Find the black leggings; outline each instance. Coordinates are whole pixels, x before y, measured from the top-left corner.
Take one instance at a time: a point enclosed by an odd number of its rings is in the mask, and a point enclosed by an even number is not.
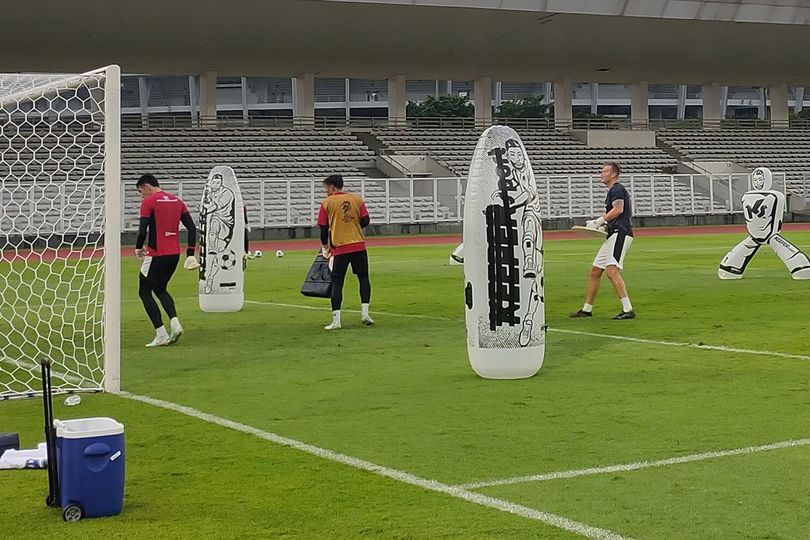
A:
[[[155,295],[170,319],[177,316],[175,305],[172,297],[167,290],[168,284],[175,270],[180,256],[164,256],[162,257],[153,257],[146,276],[141,272],[139,276],[139,295],[149,318],[155,329],[160,328],[163,324],[160,310],[154,298]]]
[[[339,255],[335,256],[331,273],[332,279],[331,304],[333,311],[341,309],[345,276],[350,264],[353,272],[357,276],[359,283],[360,298],[362,303],[369,303],[371,295],[371,287],[368,269],[368,258],[367,251],[362,251]]]
[[[341,306],[343,298],[343,290],[345,275],[336,276],[332,275],[331,306],[333,311],[341,309]],[[357,276],[359,283],[360,298],[362,303],[370,303],[371,291],[371,286],[368,273],[363,274],[358,274]]]

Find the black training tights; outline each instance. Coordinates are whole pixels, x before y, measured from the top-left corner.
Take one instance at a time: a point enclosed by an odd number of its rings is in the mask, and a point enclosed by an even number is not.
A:
[[[163,324],[160,311],[152,293],[158,298],[166,313],[170,319],[177,316],[174,302],[172,297],[168,292],[165,285],[157,285],[152,283],[141,275],[139,286],[139,295],[146,311],[155,329],[163,326]]]
[[[343,289],[345,276],[332,275],[331,305],[333,311],[342,309],[341,308],[343,297]],[[356,276],[358,277],[361,302],[365,304],[370,303],[371,291],[371,286],[368,273]]]

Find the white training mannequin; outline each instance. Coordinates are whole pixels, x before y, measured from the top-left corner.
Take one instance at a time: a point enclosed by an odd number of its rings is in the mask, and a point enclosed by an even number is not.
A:
[[[778,191],[772,190],[772,174],[769,169],[761,167],[754,170],[752,174],[752,185],[754,189],[745,193],[742,197],[743,210],[748,236],[731,250],[721,261],[717,275],[721,279],[741,279],[748,264],[763,244],[768,244],[786,266],[793,279],[799,280],[810,279],[810,260],[801,250],[780,235],[785,207],[785,195]]]

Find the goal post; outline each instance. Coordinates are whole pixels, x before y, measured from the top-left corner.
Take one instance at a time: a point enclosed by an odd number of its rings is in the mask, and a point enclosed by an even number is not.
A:
[[[103,335],[104,335],[104,368],[103,389],[108,392],[120,392],[121,276],[121,232],[122,224],[121,147],[121,117],[120,104],[121,86],[120,67],[116,65],[107,67],[107,78],[105,86],[105,191],[105,209],[106,227],[104,232],[105,288]]]
[[[0,74],[0,400],[39,394],[39,365],[41,358],[51,359],[54,391],[120,391],[121,223],[120,126],[120,67],[110,66],[78,75]]]

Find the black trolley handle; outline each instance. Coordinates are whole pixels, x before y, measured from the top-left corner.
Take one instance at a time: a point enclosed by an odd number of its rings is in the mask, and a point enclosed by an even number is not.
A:
[[[42,386],[44,414],[44,428],[46,440],[47,456],[47,465],[49,488],[49,493],[45,503],[49,506],[54,507],[60,506],[60,502],[58,472],[58,467],[56,453],[56,433],[54,427],[50,363],[49,359],[42,359],[41,364]]]

